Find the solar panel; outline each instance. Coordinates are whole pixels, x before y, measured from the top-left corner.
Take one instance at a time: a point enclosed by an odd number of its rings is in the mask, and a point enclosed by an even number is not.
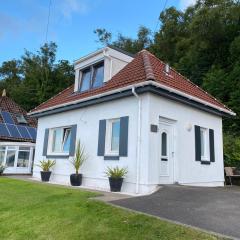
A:
[[[22,137],[17,129],[16,125],[8,124],[6,124],[7,127],[12,137],[18,138],[22,138]]]
[[[1,114],[3,118],[5,123],[11,124],[15,124],[12,118],[10,113],[5,111],[1,111]]]
[[[1,123],[0,124],[0,136],[10,137],[10,135],[7,129],[5,124]]]
[[[31,127],[27,127],[28,130],[30,134],[32,139],[35,140],[36,140],[36,137],[37,133],[36,128]]]
[[[27,139],[31,139],[33,137],[31,137],[29,132],[27,130],[25,126],[22,126],[18,125],[15,127],[17,127],[22,137]]]

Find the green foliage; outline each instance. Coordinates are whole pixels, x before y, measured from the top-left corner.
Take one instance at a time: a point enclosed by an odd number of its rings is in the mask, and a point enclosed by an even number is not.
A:
[[[5,88],[7,91],[7,95],[10,97],[27,110],[32,109],[41,103],[47,100],[70,85],[74,83],[74,70],[72,65],[70,65],[68,61],[64,60],[56,61],[56,57],[57,45],[52,42],[51,43],[47,43],[40,47],[40,50],[35,53],[30,52],[26,50],[20,60],[12,60],[7,62],[3,62],[2,66],[0,66],[0,88],[1,92]]]
[[[51,171],[50,170],[56,163],[56,161],[55,160],[51,160],[47,159],[49,160],[44,160],[40,161],[40,164],[36,166],[38,166],[45,172]]]
[[[236,167],[240,168],[240,137],[233,136],[229,134],[225,134],[224,139],[224,164],[225,166]]]
[[[97,28],[99,29],[94,30],[94,32],[98,37],[98,42],[102,43],[104,45],[108,45],[111,41],[112,37],[112,33],[108,32],[107,30],[103,28],[104,29]]]
[[[108,167],[105,173],[106,175],[107,176],[113,178],[122,178],[126,176],[128,172],[127,168],[120,168],[118,166],[111,168],[112,167]]]
[[[137,37],[137,39],[133,39],[125,36],[120,33],[115,41],[111,41],[112,37],[112,33],[103,28],[104,29],[97,29],[93,32],[97,35],[98,39],[98,42],[105,46],[108,44],[110,44],[126,51],[134,54],[142,50],[143,49],[147,48],[151,45],[152,41],[151,36],[151,30],[143,26],[140,26],[138,30]]]
[[[0,223],[1,235],[0,239],[5,240],[41,240],[45,239],[52,240],[90,240],[94,239],[101,240],[124,240],[128,239],[135,240],[139,240],[143,239],[152,240],[160,239],[165,240],[171,239],[172,240],[220,240],[221,238],[200,231],[189,227],[178,225],[144,215],[114,207],[105,203],[91,199],[99,194],[66,187],[47,184],[42,184],[6,178],[0,178],[0,189],[1,219]]]
[[[80,140],[78,140],[77,145],[76,151],[76,155],[74,159],[70,161],[75,169],[77,175],[79,172],[79,170],[82,165],[87,159],[88,157],[86,153],[85,154],[85,149],[84,145],[81,144]]]

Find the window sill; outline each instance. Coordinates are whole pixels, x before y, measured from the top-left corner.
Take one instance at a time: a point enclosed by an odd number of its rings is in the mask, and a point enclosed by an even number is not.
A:
[[[104,160],[119,160],[119,156],[117,155],[106,155],[105,157],[104,155]]]
[[[47,157],[45,158],[69,158],[69,154],[49,154],[45,156]]]
[[[205,160],[201,160],[201,164],[206,165],[210,165],[212,163],[209,161]]]

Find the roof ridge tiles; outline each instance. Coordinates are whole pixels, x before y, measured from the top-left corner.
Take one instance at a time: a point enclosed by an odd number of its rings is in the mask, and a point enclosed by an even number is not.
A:
[[[146,76],[146,80],[151,80],[155,81],[156,80],[152,67],[151,62],[148,55],[149,53],[148,51],[144,49],[144,51],[143,49],[140,53],[142,57],[144,66],[144,68]]]

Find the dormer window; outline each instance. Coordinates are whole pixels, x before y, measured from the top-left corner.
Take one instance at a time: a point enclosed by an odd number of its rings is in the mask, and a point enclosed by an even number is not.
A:
[[[81,70],[80,77],[81,77],[80,86],[79,88],[80,92],[83,92],[93,88],[97,88],[102,86],[103,85],[104,75],[104,63],[102,62],[97,64],[96,64],[87,68],[83,70]]]
[[[16,118],[18,123],[21,124],[27,124],[28,123],[26,119],[23,114],[16,114]]]

